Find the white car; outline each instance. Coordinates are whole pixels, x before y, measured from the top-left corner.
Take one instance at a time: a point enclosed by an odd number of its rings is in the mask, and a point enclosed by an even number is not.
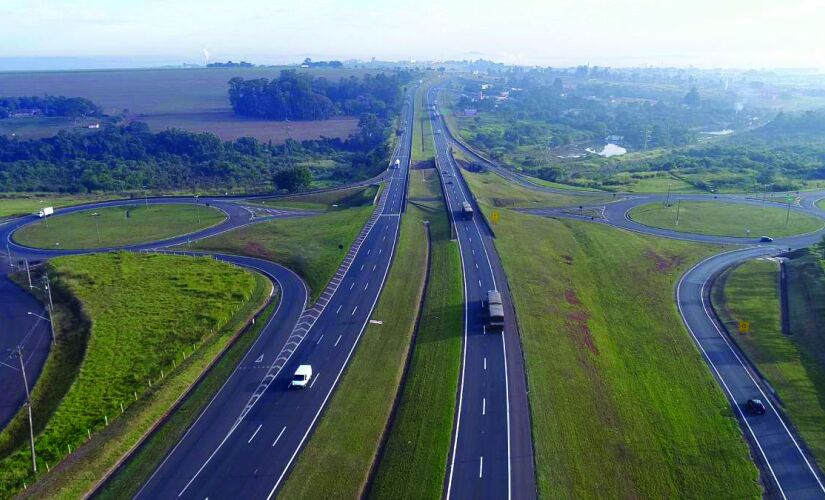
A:
[[[309,383],[311,379],[313,374],[311,365],[300,365],[297,369],[290,383],[290,388],[302,388],[306,387]]]

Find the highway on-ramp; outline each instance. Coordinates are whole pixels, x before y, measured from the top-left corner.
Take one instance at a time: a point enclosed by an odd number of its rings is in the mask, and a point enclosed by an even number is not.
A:
[[[445,489],[446,499],[471,499],[532,498],[536,496],[535,474],[526,380],[518,330],[505,274],[494,246],[489,228],[479,219],[478,208],[449,150],[450,146],[434,113],[429,113],[433,124],[436,161],[455,228],[461,256],[465,296],[465,310],[460,384]],[[487,332],[485,303],[488,290],[497,290],[501,293],[505,309],[505,326],[503,332]],[[476,214],[472,219],[463,218],[462,202],[473,204]],[[427,93],[427,107],[435,105],[438,89],[434,88]]]

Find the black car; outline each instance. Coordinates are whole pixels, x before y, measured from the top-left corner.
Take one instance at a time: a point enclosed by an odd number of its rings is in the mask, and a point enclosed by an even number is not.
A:
[[[761,242],[770,243],[768,242],[773,242],[773,238],[772,238],[768,236],[762,236],[759,241]]]
[[[747,402],[747,407],[749,412],[753,415],[764,415],[766,412],[765,406],[760,399],[749,399]]]

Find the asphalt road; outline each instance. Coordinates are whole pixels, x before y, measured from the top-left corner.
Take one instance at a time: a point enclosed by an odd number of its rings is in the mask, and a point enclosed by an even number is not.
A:
[[[445,490],[447,499],[516,498],[535,498],[536,490],[529,407],[519,335],[505,275],[493,243],[489,229],[480,218],[478,207],[449,151],[450,145],[439,118],[434,118],[431,113],[436,153],[436,161],[447,196],[448,209],[452,212],[461,256],[465,297],[465,323],[460,383]],[[500,290],[505,308],[505,327],[503,332],[487,332],[485,300],[488,290]],[[475,217],[469,220],[462,217],[462,204],[465,200],[474,206]],[[428,107],[436,102],[437,89],[430,89],[427,98]]]
[[[312,431],[357,345],[371,316],[387,275],[396,245],[404,201],[412,136],[412,105],[406,105],[404,115],[407,126],[395,157],[401,160],[401,169],[392,169],[388,184],[374,215],[365,227],[350,253],[315,307],[305,311],[298,320],[272,336],[272,340],[244,360],[213,401],[139,492],[137,498],[267,498],[276,493]],[[288,386],[297,365],[310,364],[314,370],[309,387],[302,390],[290,390]]]

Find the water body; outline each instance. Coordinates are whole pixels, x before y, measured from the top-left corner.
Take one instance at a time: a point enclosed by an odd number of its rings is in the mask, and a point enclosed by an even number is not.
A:
[[[598,152],[590,148],[587,149],[588,152],[594,153],[600,156],[607,158],[615,156],[619,156],[627,153],[627,149],[615,144],[609,143],[604,146],[602,150]]]

